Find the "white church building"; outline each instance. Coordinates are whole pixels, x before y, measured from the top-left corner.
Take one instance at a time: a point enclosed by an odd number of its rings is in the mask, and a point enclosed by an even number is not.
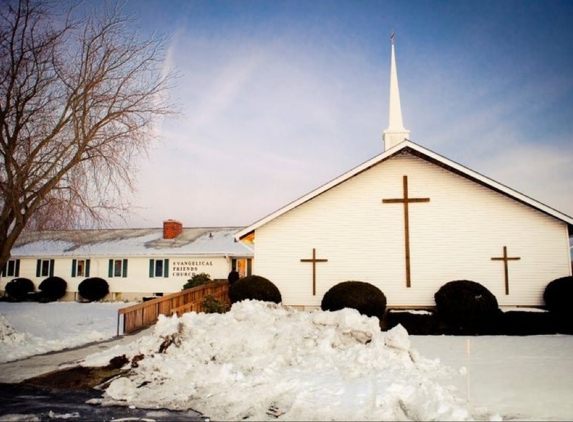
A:
[[[389,128],[383,133],[384,151],[371,159],[240,231],[236,237],[243,242],[255,244],[253,272],[267,278],[278,286],[285,304],[307,309],[318,307],[325,293],[334,285],[349,280],[368,282],[382,289],[391,307],[430,307],[435,305],[434,294],[443,285],[453,280],[468,279],[482,284],[494,294],[502,307],[525,306],[544,306],[543,293],[547,284],[556,278],[572,275],[569,240],[573,233],[573,218],[408,140],[409,132],[403,125],[394,48],[392,43],[391,58]]]

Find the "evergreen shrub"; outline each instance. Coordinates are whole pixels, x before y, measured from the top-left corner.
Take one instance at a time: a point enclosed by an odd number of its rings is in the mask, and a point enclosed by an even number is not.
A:
[[[571,318],[571,314],[573,295],[573,276],[567,276],[553,280],[546,286],[543,297],[548,310],[549,310],[552,320],[558,332],[566,334],[573,334],[573,322]]]
[[[556,334],[557,332],[552,321],[551,316],[549,312],[539,312],[512,310],[503,313],[501,334],[506,335],[517,335],[521,336],[526,335],[535,335]]]
[[[379,288],[369,283],[358,281],[345,281],[334,286],[325,293],[321,303],[321,309],[324,311],[336,311],[345,308],[352,308],[358,310],[361,314],[369,316],[376,316],[382,321],[384,315],[387,302],[385,295]]]
[[[238,271],[234,270],[230,272],[228,276],[228,281],[231,286],[233,284],[240,279],[240,275],[239,275]]]
[[[567,313],[572,309],[573,293],[573,276],[566,276],[553,280],[546,286],[543,297],[546,305],[549,311],[559,315]]]
[[[211,295],[206,295],[201,303],[202,309],[204,313],[218,313],[220,314],[225,313],[229,310],[229,306],[224,302],[215,298]]]
[[[67,282],[59,277],[54,276],[47,278],[41,282],[38,288],[41,292],[40,300],[45,301],[53,301],[57,300],[61,298],[65,295],[67,287]]]
[[[434,295],[438,314],[441,322],[455,329],[484,330],[490,330],[494,328],[494,324],[500,312],[496,297],[485,287],[477,282],[466,280],[458,280],[449,282],[442,286]]]
[[[8,298],[15,301],[21,301],[25,300],[29,297],[30,293],[34,292],[34,285],[32,281],[26,278],[16,278],[7,283],[5,287],[5,293]]]
[[[435,311],[410,311],[390,310],[386,313],[383,328],[384,330],[388,330],[400,324],[412,335],[434,335],[438,334],[438,319]]]
[[[206,273],[201,273],[197,274],[194,274],[191,279],[190,278],[184,286],[183,285],[183,290],[192,288],[205,284],[213,282],[210,275]]]
[[[232,304],[238,302],[245,300],[257,300],[277,303],[277,304],[282,302],[282,297],[280,292],[276,285],[269,280],[261,276],[255,275],[251,275],[240,279],[229,287],[229,296]]]
[[[97,277],[92,278],[88,278],[84,280],[80,283],[78,287],[78,291],[81,297],[89,301],[97,301],[103,299],[109,292],[109,285],[104,279]]]

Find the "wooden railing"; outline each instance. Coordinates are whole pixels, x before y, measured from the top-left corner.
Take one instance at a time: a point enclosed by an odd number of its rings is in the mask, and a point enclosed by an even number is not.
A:
[[[170,316],[176,314],[180,316],[185,313],[193,311],[200,312],[203,310],[201,304],[206,296],[210,295],[216,299],[228,304],[230,303],[228,295],[228,281],[223,281],[219,282],[206,284],[171,294],[124,308],[118,310],[117,336],[120,334],[120,321],[123,314],[123,333],[126,334],[148,327],[156,323],[159,315],[163,315]]]

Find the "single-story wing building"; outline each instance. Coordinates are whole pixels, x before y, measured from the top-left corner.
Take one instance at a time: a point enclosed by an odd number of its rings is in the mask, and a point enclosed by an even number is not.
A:
[[[67,282],[67,293],[63,300],[78,300],[78,285],[87,278],[98,277],[108,281],[110,292],[106,300],[141,300],[145,297],[154,296],[180,291],[185,283],[195,274],[206,273],[213,279],[227,279],[229,272],[235,268],[242,277],[251,273],[253,251],[233,238],[240,227],[194,228],[184,228],[181,222],[166,219],[162,228],[132,229],[66,230],[58,231],[26,232],[20,236],[11,252],[11,258],[2,272],[0,290],[4,290],[7,283],[16,278],[27,278],[33,281],[37,289],[42,280],[52,276],[60,277]]]

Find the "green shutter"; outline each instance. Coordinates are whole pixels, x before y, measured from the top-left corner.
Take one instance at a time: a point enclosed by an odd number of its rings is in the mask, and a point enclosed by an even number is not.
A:
[[[155,261],[154,259],[150,259],[149,262],[149,277],[152,278],[154,277],[154,267]]]
[[[75,259],[72,260],[71,277],[76,277],[77,260]]]
[[[169,259],[165,259],[164,262],[164,277],[167,278],[169,277]]]
[[[250,276],[252,273],[252,261],[251,259],[247,259],[247,276]]]
[[[36,273],[36,277],[40,277],[41,275],[41,260],[39,259],[37,260]]]
[[[54,263],[55,265],[54,259],[51,259],[50,261],[49,276],[52,277],[54,276]]]
[[[123,268],[122,277],[127,277],[128,264],[128,260],[126,259],[124,259],[123,262]]]
[[[19,277],[20,276],[19,272],[20,274],[20,259],[17,259],[16,262],[16,264],[15,277]]]
[[[85,276],[88,277],[90,276],[90,259],[87,259],[85,262]]]
[[[108,271],[108,275],[111,279],[114,275],[114,263],[113,259],[109,259]]]

